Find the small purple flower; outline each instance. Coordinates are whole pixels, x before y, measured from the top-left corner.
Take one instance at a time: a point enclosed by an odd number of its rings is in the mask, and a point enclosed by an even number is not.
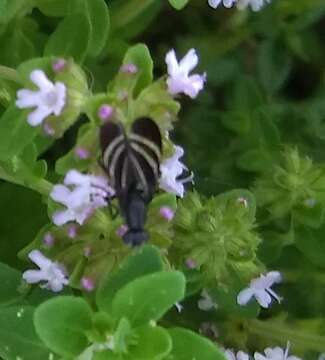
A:
[[[33,108],[34,110],[27,115],[27,122],[32,126],[40,125],[49,115],[59,116],[61,114],[66,103],[66,99],[67,87],[61,82],[56,82],[54,83],[49,80],[43,70],[37,69],[31,72],[30,77],[31,81],[38,87],[38,90],[22,89],[18,90],[16,104],[17,108],[22,109],[26,109]]]
[[[105,177],[83,174],[75,170],[70,170],[66,175],[64,181],[64,185],[60,184],[54,186],[50,196],[53,200],[66,206],[65,210],[55,212],[53,216],[53,221],[55,225],[60,226],[73,221],[77,222],[81,226],[97,208],[106,207],[107,205],[107,198],[113,195],[114,191],[108,184]]]
[[[89,277],[82,277],[81,282],[82,288],[87,291],[90,292],[94,290],[95,288],[95,284],[93,280]]]
[[[168,52],[166,56],[165,61],[167,65],[168,73],[167,84],[169,93],[172,95],[176,95],[180,93],[184,93],[193,99],[193,98],[197,97],[198,93],[203,89],[206,79],[206,75],[205,73],[201,75],[197,74],[188,74],[198,65],[198,56],[196,53],[195,49],[190,49],[184,57],[178,62],[176,56],[175,52],[173,49]]]
[[[166,159],[161,163],[160,167],[161,175],[159,181],[159,187],[167,192],[175,194],[180,197],[183,197],[185,192],[184,183],[192,181],[192,175],[185,179],[180,179],[180,177],[187,168],[179,159],[184,155],[184,151],[182,147],[178,146],[174,146],[174,154],[170,157]]]
[[[102,104],[99,108],[97,113],[98,117],[103,121],[106,121],[111,118],[112,115],[114,111],[113,107],[107,104]]]
[[[53,235],[49,232],[45,234],[43,238],[43,244],[47,247],[52,247],[54,244],[55,239]]]
[[[57,73],[63,71],[65,68],[66,64],[66,60],[62,58],[58,59],[52,64],[52,67],[53,71]]]
[[[80,159],[84,160],[89,158],[90,154],[89,150],[83,147],[76,147],[74,151],[76,156]]]
[[[165,219],[168,221],[171,221],[174,217],[175,213],[174,210],[169,207],[165,206],[164,206],[159,209],[159,211],[160,215]]]
[[[123,237],[126,233],[128,230],[128,226],[124,224],[123,224],[121,225],[120,225],[118,229],[116,231],[116,235],[120,237]]]
[[[68,284],[68,280],[66,276],[66,273],[62,265],[52,261],[46,257],[38,250],[32,250],[28,255],[31,261],[35,263],[39,268],[38,270],[28,270],[24,272],[22,276],[25,281],[30,284],[41,282],[46,282],[40,286],[55,292],[62,291],[63,287]]]
[[[134,74],[138,72],[138,67],[134,64],[130,63],[128,64],[123,64],[120,69],[121,72],[127,73]]]

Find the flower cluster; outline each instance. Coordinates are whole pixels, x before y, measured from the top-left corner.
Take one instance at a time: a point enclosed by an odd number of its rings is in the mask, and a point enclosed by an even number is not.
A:
[[[272,0],[208,0],[209,5],[213,8],[216,9],[220,4],[224,4],[222,5],[227,8],[231,8],[234,5],[236,5],[238,9],[242,10],[250,6],[253,11],[257,11],[261,10],[264,5],[268,3]]]

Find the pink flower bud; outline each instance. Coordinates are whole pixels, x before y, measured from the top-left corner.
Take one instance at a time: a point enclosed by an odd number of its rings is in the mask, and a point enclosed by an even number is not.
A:
[[[68,226],[67,230],[67,234],[69,238],[74,239],[77,235],[78,226],[76,224],[72,224]]]
[[[102,104],[99,108],[97,114],[99,118],[103,121],[107,121],[112,115],[114,111],[113,107],[107,104]]]
[[[84,160],[89,158],[90,155],[89,150],[83,147],[76,147],[74,151],[76,156],[80,159]]]
[[[55,135],[55,131],[54,128],[52,128],[49,124],[45,122],[43,126],[43,129],[46,135],[51,136],[51,137]]]
[[[65,68],[66,64],[66,60],[62,58],[59,58],[61,59],[57,59],[53,64],[52,67],[53,71],[57,73],[63,71]]]
[[[90,292],[94,290],[95,288],[95,284],[93,280],[89,277],[82,277],[81,282],[82,288],[87,291]]]
[[[197,266],[196,261],[190,258],[185,261],[185,265],[190,269],[195,269]]]
[[[52,247],[54,244],[55,239],[53,235],[49,232],[45,234],[43,238],[43,244],[47,247]]]
[[[135,64],[129,63],[131,64],[123,64],[120,69],[121,72],[126,73],[134,74],[138,72],[138,68]]]
[[[116,232],[117,236],[122,237],[125,235],[128,230],[128,229],[127,225],[123,224],[116,230]]]
[[[164,206],[160,208],[159,212],[162,217],[168,221],[170,221],[174,218],[175,212],[170,207]]]

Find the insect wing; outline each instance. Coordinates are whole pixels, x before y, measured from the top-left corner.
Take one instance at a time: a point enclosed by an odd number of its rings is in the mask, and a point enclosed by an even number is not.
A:
[[[102,126],[100,130],[100,142],[102,153],[102,164],[104,169],[107,174],[112,186],[118,194],[121,188],[122,169],[125,167],[125,163],[127,158],[127,150],[125,144],[125,138],[124,134],[123,129],[120,125],[112,122],[108,122]]]
[[[132,125],[132,131],[129,137],[130,155],[130,159],[133,165],[135,173],[143,188],[146,197],[151,198],[154,191],[155,191],[160,173],[159,169],[161,156],[162,144],[160,130],[153,120],[146,118],[139,118]]]

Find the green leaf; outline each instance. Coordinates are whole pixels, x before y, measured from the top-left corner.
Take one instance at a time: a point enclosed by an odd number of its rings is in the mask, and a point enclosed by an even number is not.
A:
[[[127,317],[133,326],[136,326],[149,323],[152,319],[154,321],[160,319],[168,309],[183,298],[185,293],[185,278],[183,274],[179,272],[166,272],[162,271],[148,275],[143,276],[126,285],[115,294],[112,305],[112,313],[118,318]]]
[[[246,171],[255,172],[261,172],[266,170],[269,169],[272,163],[272,158],[269,152],[268,152],[263,148],[259,149],[252,149],[247,151],[240,156],[237,160],[237,166],[241,169]]]
[[[68,11],[69,4],[70,0],[34,0],[35,5],[43,14],[47,16],[60,17],[66,15]]]
[[[138,70],[137,79],[137,83],[135,89],[135,94],[137,95],[143,89],[151,83],[153,78],[153,62],[149,50],[146,45],[142,44],[138,44],[128,49],[123,61],[123,64],[129,64],[131,63],[137,66]]]
[[[218,350],[217,345],[211,342],[207,339],[203,337],[198,335],[192,331],[180,328],[175,328],[167,330],[172,338],[173,347],[170,355],[165,360],[187,360],[191,359],[208,360],[226,360],[225,356],[221,350]]]
[[[23,187],[7,183],[2,183],[0,186],[0,196],[1,200],[0,207],[1,218],[0,229],[1,236],[0,247],[0,261],[5,262],[10,265],[15,267],[22,266],[18,261],[17,256],[18,251],[34,238],[40,227],[45,224],[48,220],[46,212],[46,208],[42,202],[40,196],[36,193]]]
[[[9,307],[0,309],[0,358],[11,360],[21,359],[28,360],[40,360],[49,359],[50,352],[40,340],[37,335],[34,328],[33,323],[34,308],[29,306],[17,306],[13,307]],[[53,353],[50,358],[56,359]]]
[[[21,298],[24,294],[19,288],[21,284],[22,276],[20,272],[12,268],[5,264],[0,263],[0,282],[1,286],[0,299],[0,306],[7,305],[15,302]]]
[[[10,22],[25,5],[25,2],[20,0],[1,0],[0,3],[0,24],[5,24]]]
[[[112,304],[112,301],[115,294],[121,288],[139,277],[163,270],[163,264],[158,249],[152,246],[147,245],[129,255],[121,267],[114,273],[108,275],[106,279],[103,281],[96,294],[96,303],[100,310],[110,313]]]
[[[324,237],[325,225],[323,224],[322,226],[316,229],[313,229],[305,227],[298,227],[295,231],[295,242],[297,247],[304,255],[308,259],[314,264],[325,270],[324,253],[325,255],[325,244]]]
[[[51,35],[45,47],[44,55],[47,56],[53,55],[65,57],[67,58],[72,57],[76,62],[81,63],[86,56],[90,40],[91,30],[89,20],[86,15],[82,13],[68,15],[61,21],[56,29]]]
[[[0,160],[6,161],[13,158],[13,156],[17,155],[29,144],[30,144],[37,135],[39,131],[39,128],[30,126],[27,122],[27,112],[19,110],[15,105],[11,105],[5,112],[0,119]]]
[[[128,355],[125,359],[136,360],[159,360],[164,359],[170,352],[172,348],[172,343],[171,338],[167,331],[161,327],[157,326],[154,327],[150,326],[142,326],[135,329],[132,335],[134,336],[136,344],[128,347]]]
[[[188,0],[169,0],[169,2],[175,9],[179,10],[185,7],[188,2]]]
[[[293,212],[294,220],[304,225],[309,226],[313,228],[318,228],[322,225],[324,217],[324,209],[323,205],[319,202],[314,205],[315,206],[310,207],[303,204],[295,208],[294,208]]]
[[[88,345],[88,340],[86,335],[86,331],[90,330],[92,325],[92,313],[91,309],[84,299],[67,296],[60,296],[45,302],[36,309],[34,319],[35,328],[39,336],[50,349],[63,356],[72,357],[76,356],[82,352]]]
[[[109,14],[108,8],[104,0],[75,0],[71,2],[70,9],[72,13],[81,12],[85,14],[88,19],[90,26],[90,38],[88,50],[88,54],[94,57],[98,56],[104,47],[106,43],[108,35],[110,23]]]
[[[259,52],[257,58],[257,66],[258,76],[263,87],[271,94],[279,90],[286,80],[290,72],[291,68],[291,59],[287,51],[280,43],[275,40],[267,40],[259,46]]]

